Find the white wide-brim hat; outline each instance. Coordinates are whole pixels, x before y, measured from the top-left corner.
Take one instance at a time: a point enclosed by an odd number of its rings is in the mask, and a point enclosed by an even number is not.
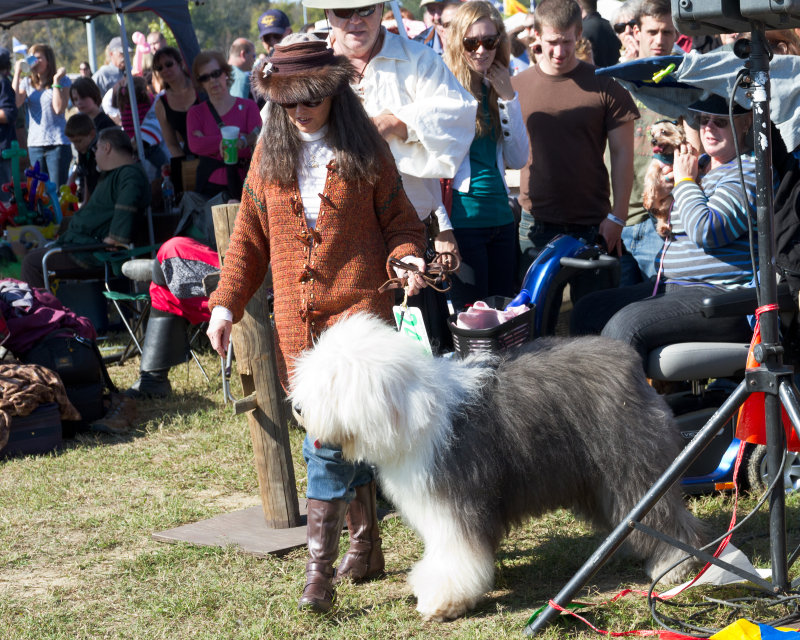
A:
[[[369,2],[369,0],[303,0],[302,4],[308,8],[331,9],[356,9],[374,4],[383,4],[383,2]]]

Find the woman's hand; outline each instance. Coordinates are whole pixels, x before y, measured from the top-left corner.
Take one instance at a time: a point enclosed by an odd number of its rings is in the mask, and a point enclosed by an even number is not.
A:
[[[53,84],[61,84],[61,82],[67,75],[65,67],[59,67],[56,72],[53,78]]]
[[[688,178],[696,181],[698,174],[698,153],[690,144],[681,144],[680,148],[676,149],[674,156],[673,171],[674,184],[678,184],[681,180]]]
[[[222,357],[226,356],[231,334],[232,322],[229,320],[211,317],[207,331],[207,335],[214,350]]]
[[[515,93],[512,87],[509,69],[496,60],[486,73],[485,78],[495,90],[500,98],[504,100],[510,100],[514,98]]]
[[[418,272],[405,270],[397,267],[393,267],[396,273],[399,278],[407,277],[406,291],[409,296],[415,295],[428,285]],[[425,272],[426,268],[426,264],[423,258],[412,256],[402,257],[402,262],[416,266],[420,272]]]

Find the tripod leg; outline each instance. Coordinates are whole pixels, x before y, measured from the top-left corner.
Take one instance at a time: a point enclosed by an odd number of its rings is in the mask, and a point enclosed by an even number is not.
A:
[[[624,520],[612,532],[553,600],[557,605],[565,607],[586,583],[607,561],[630,534],[633,530],[632,522],[638,522],[651,510],[656,503],[681,476],[733,415],[749,395],[744,380],[695,436],[657,481],[642,498]],[[541,631],[559,611],[549,604],[525,630],[526,635],[532,636]]]

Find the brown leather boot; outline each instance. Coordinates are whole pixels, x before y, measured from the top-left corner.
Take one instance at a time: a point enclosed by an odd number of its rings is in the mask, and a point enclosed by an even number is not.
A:
[[[347,512],[347,524],[350,535],[350,547],[343,557],[336,572],[335,582],[348,577],[357,582],[373,579],[384,573],[385,565],[381,547],[381,541],[377,516],[376,495],[376,483],[373,481],[355,488],[356,496],[349,505]]]
[[[309,555],[306,565],[306,584],[298,604],[299,609],[319,613],[327,612],[332,606],[334,595],[332,580],[334,573],[334,563],[338,555],[339,542],[344,522],[347,505],[344,500],[324,501],[307,499],[307,540]]]

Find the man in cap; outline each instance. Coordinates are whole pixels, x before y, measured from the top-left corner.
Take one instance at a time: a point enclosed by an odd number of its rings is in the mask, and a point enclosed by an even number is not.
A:
[[[466,155],[474,136],[476,103],[432,49],[381,27],[383,3],[365,6],[362,0],[303,0],[307,7],[324,9],[331,28],[329,40],[335,53],[346,57],[354,67],[356,75],[351,85],[391,150],[401,176],[405,192],[420,219],[424,221],[438,251],[457,251],[454,234],[444,207],[439,179],[452,177]],[[356,488],[356,496],[349,505],[347,519],[351,542],[340,576],[360,581],[381,575],[383,564],[375,507],[375,492],[369,483]],[[439,340],[450,337],[446,322],[447,313],[444,296],[434,294],[429,297],[411,296],[408,304],[421,307],[428,334]]]
[[[10,78],[11,62],[10,64],[11,55],[8,49],[0,46],[0,151],[10,147],[12,141],[16,140],[16,121],[17,117],[16,94],[12,87]],[[0,185],[5,184],[11,181],[11,159],[0,159]]]
[[[95,73],[92,78],[100,89],[102,96],[120,80],[125,70],[125,60],[122,41],[120,37],[114,37],[109,42],[106,48],[107,63],[99,68]]]
[[[287,15],[283,12],[277,9],[270,9],[262,14],[259,18],[258,23],[259,35],[267,55],[271,57],[275,44],[280,42],[284,37],[292,32],[291,24]]]
[[[460,0],[449,0],[445,1],[433,0],[421,0],[420,7],[423,11],[423,21],[428,28],[413,39],[424,43],[442,56],[444,45],[442,36],[443,26],[443,15],[446,6],[450,4],[460,5]]]

